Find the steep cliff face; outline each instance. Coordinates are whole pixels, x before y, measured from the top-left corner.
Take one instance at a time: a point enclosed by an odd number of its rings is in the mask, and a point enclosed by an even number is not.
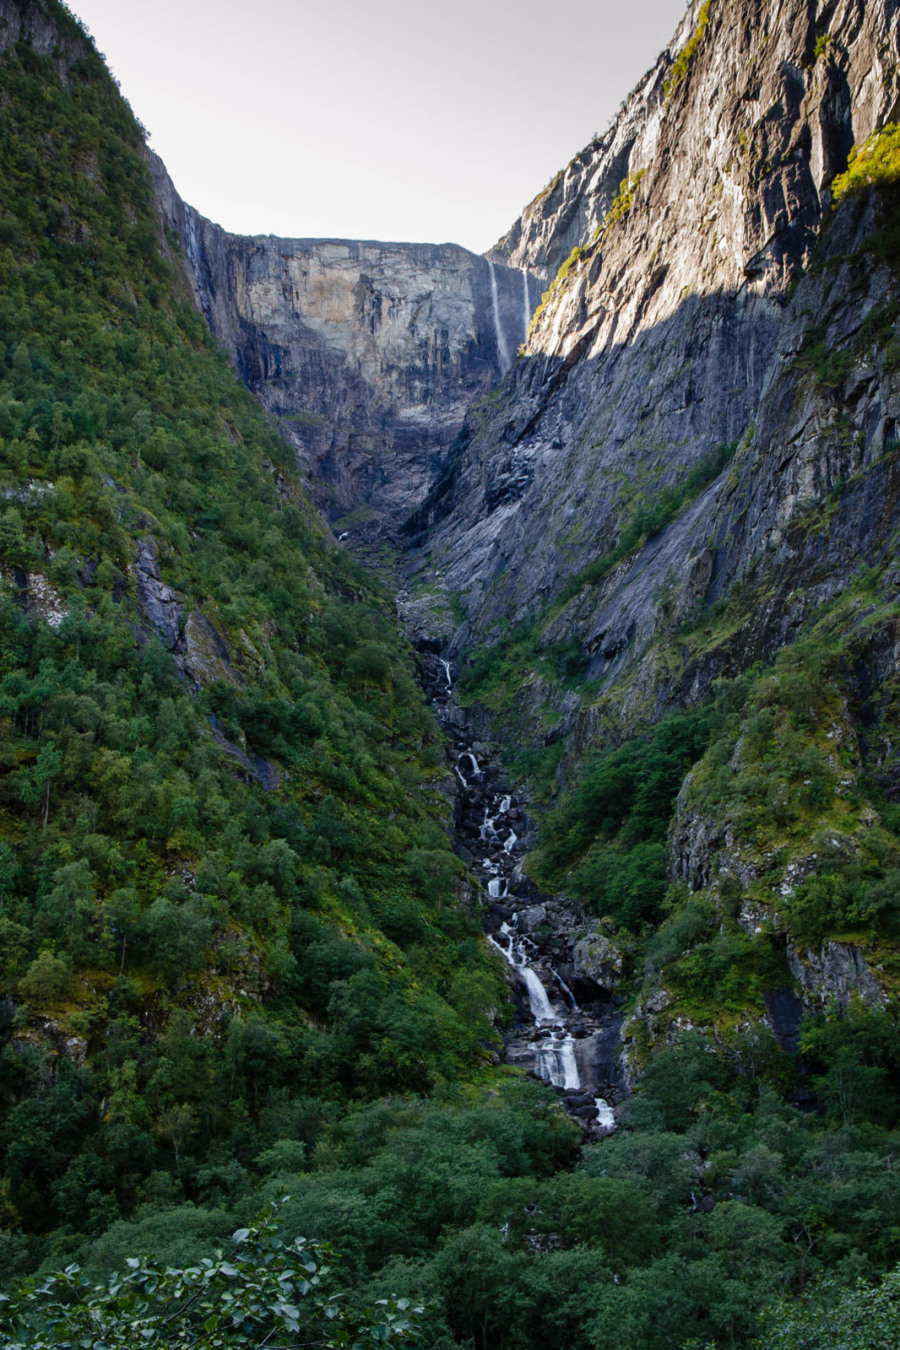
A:
[[[585,783],[585,760],[621,745],[681,706],[709,706],[717,678],[746,680],[755,663],[776,662],[772,683],[740,684],[746,703],[703,764],[703,789],[685,790],[670,825],[636,847],[658,848],[675,909],[667,926],[649,898],[658,883],[639,859],[618,892],[606,882],[636,842],[591,831],[591,792],[564,798],[549,848],[565,860],[538,878],[633,926],[635,913],[673,934],[666,959],[648,956],[640,1012],[625,1037],[664,1040],[688,1026],[721,1019],[728,995],[679,966],[683,931],[710,962],[766,970],[759,988],[813,1008],[854,996],[875,1007],[897,993],[890,914],[847,900],[897,864],[893,843],[881,827],[897,797],[896,709],[899,666],[894,605],[900,493],[897,428],[900,413],[898,187],[837,184],[852,151],[878,132],[886,154],[898,108],[898,7],[894,2],[761,4],[714,0],[691,7],[673,43],[629,100],[613,127],[571,163],[497,246],[497,255],[553,277],[524,351],[495,395],[473,409],[441,480],[409,522],[411,610],[442,630],[456,655],[476,654],[468,690],[478,719],[490,712],[511,747],[524,741],[543,753],[562,741],[561,786]],[[433,599],[442,586],[467,618],[454,632]],[[741,748],[757,718],[768,730],[750,755]],[[762,1005],[749,975],[740,997]],[[793,707],[787,693],[799,678],[806,692]],[[565,823],[576,807],[586,814],[567,835]],[[632,886],[636,913],[621,899]]]
[[[802,254],[805,238],[798,225],[814,226],[832,178],[845,167],[848,151],[892,115],[896,102],[896,9],[891,3],[863,4],[858,0],[751,5],[693,0],[667,51],[632,93],[609,129],[586,147],[527,208],[496,248],[513,265],[540,268],[552,277],[573,247],[588,244],[606,221],[624,179],[641,175],[640,229],[630,233],[629,275],[650,274],[645,261],[656,250],[667,275],[654,300],[653,313],[672,311],[686,282],[694,293],[702,276],[718,290],[739,289],[748,281],[776,280],[779,256],[793,261]],[[592,277],[591,288],[611,292],[628,252],[609,235],[603,287]]]
[[[524,341],[542,286],[538,277],[474,255],[460,246],[233,236],[200,216],[181,201],[159,159],[151,160],[160,206],[184,249],[197,302],[232,356],[237,370],[295,448],[317,502],[331,521],[353,536],[389,533],[423,498],[433,484],[470,404],[495,386]]]
[[[658,626],[654,593],[674,583],[691,603],[742,574],[766,532],[758,516],[744,510],[743,494],[772,505],[782,529],[848,469],[810,437],[813,402],[824,394],[810,389],[803,408],[784,402],[810,383],[809,371],[786,374],[810,324],[809,311],[826,304],[845,315],[828,340],[845,341],[891,288],[885,271],[869,277],[866,266],[809,282],[790,300],[791,288],[807,264],[830,202],[830,183],[852,147],[889,119],[897,102],[897,7],[892,3],[823,5],[801,2],[756,6],[713,0],[689,12],[672,46],[631,98],[612,129],[580,155],[545,195],[535,200],[499,247],[512,261],[552,271],[575,243],[534,323],[526,353],[510,372],[497,399],[470,417],[456,459],[408,530],[427,545],[421,564],[466,598],[470,620],[459,641],[488,637],[557,601],[578,574],[617,546],[627,522],[647,504],[712,474],[712,466],[740,443],[742,507],[732,513],[721,504],[730,470],[630,567],[621,565],[599,586],[582,588],[560,629],[583,634],[594,678],[621,668],[623,651]],[[835,260],[871,232],[847,206],[826,246]],[[890,417],[884,380],[875,403],[866,403],[866,443],[881,449]],[[797,455],[778,456],[783,445],[797,446]]]

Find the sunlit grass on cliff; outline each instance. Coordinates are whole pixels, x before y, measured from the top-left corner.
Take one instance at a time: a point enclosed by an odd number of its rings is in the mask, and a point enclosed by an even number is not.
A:
[[[837,203],[850,193],[863,191],[873,187],[886,187],[900,183],[900,123],[888,123],[880,130],[872,134],[862,146],[851,151],[846,172],[836,177],[832,185],[833,201]]]

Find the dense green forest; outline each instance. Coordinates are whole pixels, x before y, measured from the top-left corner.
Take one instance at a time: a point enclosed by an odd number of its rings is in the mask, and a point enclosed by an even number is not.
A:
[[[173,249],[160,233],[139,129],[103,66],[62,10],[51,7],[61,33],[58,53],[41,57],[27,44],[4,54],[0,77],[3,122],[0,281],[0,566],[4,583],[0,600],[0,887],[3,984],[3,1200],[5,1223],[27,1235],[5,1247],[14,1268],[159,1196],[198,1195],[244,1173],[282,1137],[318,1129],[344,1102],[389,1091],[417,1091],[476,1072],[496,1038],[490,1015],[504,988],[480,941],[478,919],[457,902],[461,870],[447,844],[441,741],[386,595],[326,538],[292,476],[289,451],[239,385],[187,297]]]
[[[176,246],[156,214],[140,128],[81,29],[57,0],[18,0],[56,26],[57,44],[42,55],[24,40],[0,58],[0,1286],[3,1345],[133,1345],[138,1313],[147,1345],[294,1344],[299,1331],[333,1345],[416,1339],[433,1350],[558,1348],[876,1350],[900,1339],[900,1178],[900,1034],[887,1012],[855,1005],[804,1021],[798,1055],[782,1050],[762,1020],[761,990],[787,981],[783,950],[768,932],[750,938],[737,923],[740,887],[689,896],[666,876],[665,840],[687,770],[694,809],[722,812],[764,852],[827,829],[862,839],[794,892],[788,928],[800,940],[863,932],[882,954],[890,983],[900,920],[900,823],[861,767],[847,796],[816,730],[852,698],[853,651],[836,612],[772,668],[719,684],[712,698],[587,761],[544,820],[532,872],[548,890],[565,885],[632,950],[629,1015],[663,977],[677,996],[668,1037],[639,1047],[642,1076],[614,1137],[587,1145],[550,1088],[498,1063],[499,1029],[513,1015],[500,961],[482,941],[480,903],[450,845],[444,745],[386,590],[333,544],[300,489],[289,450],[239,383],[190,301]],[[472,687],[495,688],[510,650],[501,646],[469,674]],[[579,674],[566,650],[550,654],[565,679]],[[220,1312],[240,1283],[234,1326]],[[199,1284],[216,1306],[196,1305]]]

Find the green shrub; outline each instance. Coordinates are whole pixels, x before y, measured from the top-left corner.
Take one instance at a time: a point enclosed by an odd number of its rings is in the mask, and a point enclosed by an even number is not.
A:
[[[709,12],[710,0],[706,0],[699,12],[697,25],[688,41],[677,57],[664,84],[664,95],[667,102],[686,78],[691,59],[703,36],[709,20]]]
[[[835,177],[832,184],[832,192],[835,203],[839,202],[847,195],[867,190],[872,187],[887,187],[900,183],[900,123],[889,123],[869,137],[862,146],[851,151],[846,172]]]

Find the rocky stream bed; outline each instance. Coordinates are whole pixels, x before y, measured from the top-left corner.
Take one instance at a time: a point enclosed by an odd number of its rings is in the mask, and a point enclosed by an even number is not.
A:
[[[505,1061],[527,1070],[551,1085],[587,1135],[604,1135],[616,1130],[615,1107],[627,1093],[620,1060],[623,997],[614,991],[622,973],[623,957],[599,921],[588,917],[572,899],[543,896],[522,871],[531,828],[525,799],[507,779],[496,761],[496,747],[475,737],[465,711],[454,698],[455,665],[437,640],[420,638],[417,643],[424,685],[448,740],[448,752],[454,775],[454,828],[456,849],[486,899],[485,929],[488,940],[504,958],[516,1010],[515,1022],[503,1035]]]

